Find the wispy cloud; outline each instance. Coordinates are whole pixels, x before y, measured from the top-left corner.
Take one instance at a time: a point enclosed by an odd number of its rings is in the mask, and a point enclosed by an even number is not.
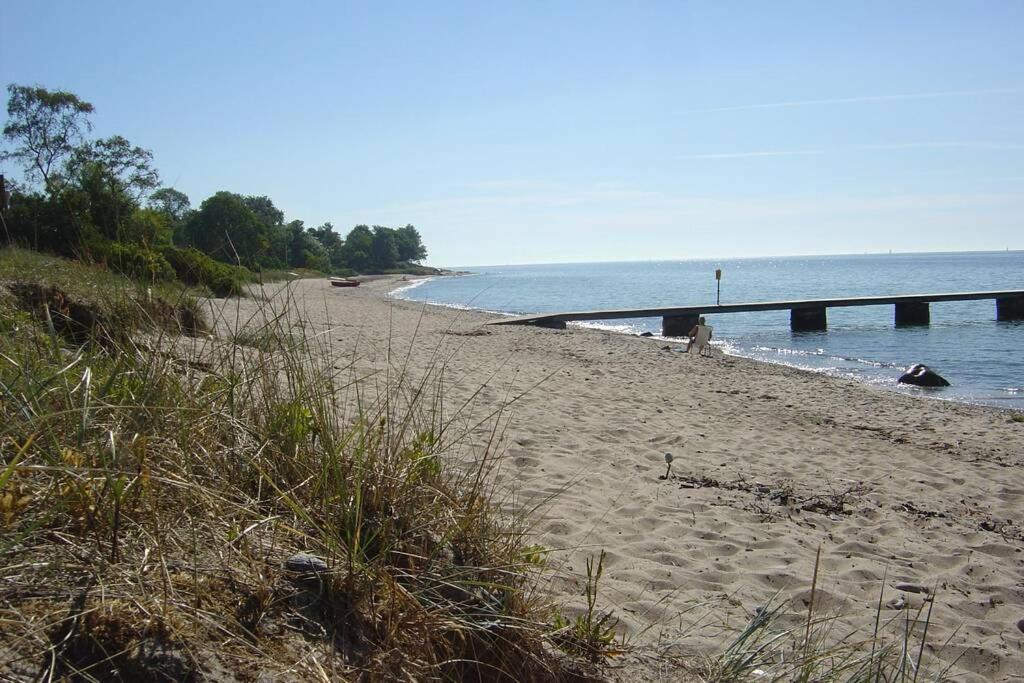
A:
[[[772,151],[757,151],[726,153],[716,153],[688,155],[683,158],[690,159],[734,159],[766,157],[811,156],[825,154],[825,150],[776,150]]]
[[[1001,88],[995,89],[948,91],[883,95],[857,96],[853,97],[799,100],[739,105],[692,110],[687,113],[708,112],[719,112],[799,107],[842,104],[916,100],[957,97],[966,97],[1008,94],[1015,94],[1023,91],[1019,88]]]

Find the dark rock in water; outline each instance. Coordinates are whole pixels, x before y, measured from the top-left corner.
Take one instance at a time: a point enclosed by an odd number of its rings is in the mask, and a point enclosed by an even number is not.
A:
[[[326,562],[317,556],[305,553],[298,553],[288,558],[285,562],[285,568],[289,571],[299,574],[312,575],[328,572],[328,566]]]
[[[915,364],[909,368],[898,380],[899,383],[925,387],[941,387],[950,386],[950,383],[933,370],[922,364]]]
[[[643,337],[652,337],[653,333],[649,331],[645,331],[645,332],[639,334],[638,336]]]

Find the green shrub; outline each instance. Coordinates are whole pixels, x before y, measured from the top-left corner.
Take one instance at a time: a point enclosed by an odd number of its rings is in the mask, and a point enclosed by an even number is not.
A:
[[[179,279],[187,284],[207,286],[216,296],[223,297],[241,294],[246,283],[252,280],[252,273],[246,268],[228,265],[217,261],[194,248],[165,247],[162,251],[163,256],[173,269]]]
[[[160,253],[139,245],[117,242],[110,242],[109,249],[108,265],[114,270],[132,278],[150,281],[171,280],[175,278],[175,271],[164,256]]]

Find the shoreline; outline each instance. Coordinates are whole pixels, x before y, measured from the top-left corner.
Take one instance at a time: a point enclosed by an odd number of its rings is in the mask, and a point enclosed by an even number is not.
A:
[[[378,280],[353,289],[332,291],[324,281],[291,282],[289,294],[308,316],[314,331],[331,330],[332,360],[351,362],[359,375],[382,372],[397,356],[411,373],[443,372],[446,404],[464,406],[464,419],[471,424],[503,406],[498,501],[531,514],[533,540],[545,548],[554,576],[546,591],[569,614],[580,613],[586,560],[605,550],[605,572],[599,591],[599,608],[613,611],[621,632],[635,644],[665,654],[717,654],[774,594],[787,603],[786,623],[796,623],[810,592],[818,545],[822,550],[815,602],[838,613],[835,630],[870,635],[881,591],[884,621],[898,625],[935,595],[924,663],[971,681],[1010,680],[1024,675],[1024,634],[1015,624],[1024,617],[1024,522],[1024,424],[1012,421],[1003,409],[919,398],[840,378],[733,356],[704,358],[662,351],[657,341],[589,328],[562,331],[539,328],[484,326],[494,315],[388,297],[396,281]],[[670,478],[664,480],[666,451],[675,455]],[[242,301],[243,317],[256,302]]]
[[[798,364],[759,358],[749,355],[728,351],[722,346],[737,347],[712,340],[712,346],[722,354],[734,358],[740,358],[757,363],[778,367],[782,367],[833,379],[854,381],[862,387],[923,400],[947,402],[962,405],[988,408],[998,411],[1024,415],[1024,407],[1000,406],[992,402],[976,402],[956,396],[950,397],[943,396],[939,393],[912,387],[902,387],[898,384],[888,385],[831,373],[826,370]],[[440,275],[418,277],[414,284],[398,284],[387,291],[386,296],[389,300],[402,301],[418,305],[426,305],[442,310],[470,311],[496,317],[514,317],[521,314],[475,308],[463,305],[429,301],[422,301],[395,295],[396,293],[414,289],[420,285],[439,277],[472,275],[476,273],[456,271]],[[582,322],[571,322],[567,324],[571,329],[584,330],[591,330],[636,337],[643,337],[649,341],[678,345],[681,338],[666,337],[656,333],[648,336],[607,325],[589,324]]]

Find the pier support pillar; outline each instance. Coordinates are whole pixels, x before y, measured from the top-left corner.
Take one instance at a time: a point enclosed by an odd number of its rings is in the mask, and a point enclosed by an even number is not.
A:
[[[930,324],[930,311],[928,302],[908,302],[906,303],[897,303],[893,306],[895,307],[894,322],[897,327],[904,326],[925,326]]]
[[[535,326],[544,328],[560,330],[565,330],[567,326],[565,320],[541,320],[534,323]]]
[[[997,321],[1024,320],[1024,297],[1007,297],[996,299],[997,317]]]
[[[695,314],[686,314],[688,315],[668,316],[663,316],[662,332],[663,336],[670,337],[682,337],[687,335],[694,326],[698,324],[699,320],[699,315]]]
[[[790,322],[792,331],[822,331],[827,329],[826,307],[813,307],[811,308],[795,308],[790,310]]]

